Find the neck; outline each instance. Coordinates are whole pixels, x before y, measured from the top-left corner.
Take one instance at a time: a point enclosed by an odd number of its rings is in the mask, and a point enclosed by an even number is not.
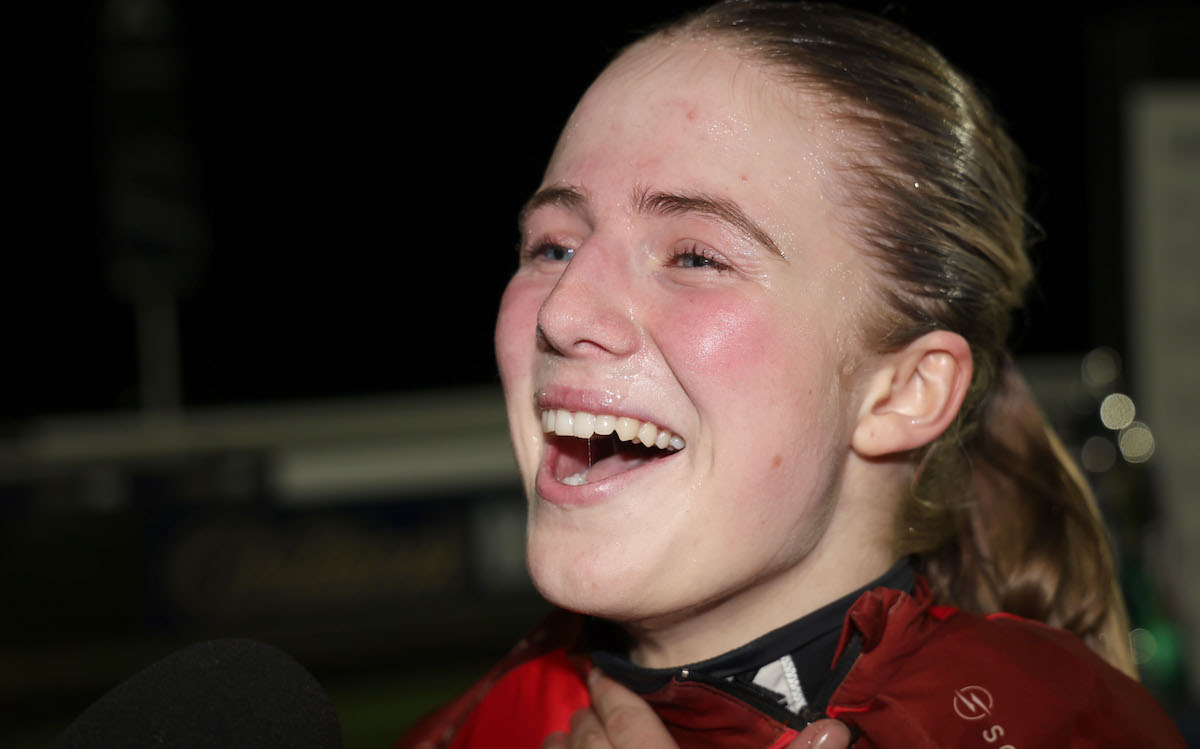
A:
[[[630,657],[634,664],[649,668],[674,668],[703,661],[730,651],[810,613],[879,578],[897,562],[893,525],[898,498],[896,487],[905,485],[912,467],[905,461],[867,461],[852,452],[847,458],[830,516],[808,550],[794,558],[781,560],[762,577],[699,606],[663,617],[617,622],[630,638]]]
[[[837,549],[823,540],[839,537],[832,525],[822,541],[800,561],[742,591],[686,612],[679,612],[668,617],[620,623],[631,639],[630,658],[635,664],[649,668],[673,668],[695,663],[721,655],[802,617],[873,581],[894,565],[896,560],[881,544],[879,549]]]

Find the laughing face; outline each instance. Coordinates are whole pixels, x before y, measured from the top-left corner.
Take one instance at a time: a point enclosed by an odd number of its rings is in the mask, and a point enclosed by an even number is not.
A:
[[[618,621],[635,630],[708,617],[710,626],[732,626],[713,612],[776,607],[781,623],[791,618],[778,591],[802,589],[820,558],[832,558],[835,546],[862,552],[866,534],[841,521],[850,435],[858,405],[849,367],[863,353],[854,319],[868,299],[865,261],[838,232],[827,165],[835,141],[816,101],[788,89],[733,54],[709,44],[651,41],[626,52],[587,92],[566,127],[540,187],[522,214],[522,258],[503,298],[495,339],[516,455],[529,501],[528,562],[534,582],[555,604]]]

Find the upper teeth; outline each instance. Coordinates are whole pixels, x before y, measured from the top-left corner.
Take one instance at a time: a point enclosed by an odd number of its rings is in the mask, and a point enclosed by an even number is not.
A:
[[[587,439],[595,435],[605,436],[615,432],[619,440],[675,451],[685,447],[685,440],[650,422],[643,422],[632,418],[603,414],[598,415],[580,411],[572,412],[560,409],[542,410],[542,425],[545,432],[553,432],[560,436],[570,436]]]

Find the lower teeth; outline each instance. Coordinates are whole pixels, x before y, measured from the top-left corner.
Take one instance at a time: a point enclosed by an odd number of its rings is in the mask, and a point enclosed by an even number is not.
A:
[[[572,486],[579,486],[587,483],[587,470],[584,471],[561,479],[560,478],[560,483]]]

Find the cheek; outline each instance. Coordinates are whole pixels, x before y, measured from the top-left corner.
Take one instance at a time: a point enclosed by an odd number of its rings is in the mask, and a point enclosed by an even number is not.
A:
[[[510,281],[502,297],[495,332],[495,344],[497,360],[502,378],[507,381],[532,364],[531,353],[536,341],[537,318],[540,307],[546,296],[542,284],[535,279],[517,276]]]
[[[682,379],[694,374],[697,381],[682,383],[689,388],[705,383],[725,389],[743,381],[760,367],[770,368],[781,332],[779,321],[766,304],[742,295],[722,290],[706,290],[679,298],[664,311],[662,328],[656,335],[657,343],[669,360],[676,375]]]
[[[699,410],[722,466],[734,469],[741,484],[758,479],[767,495],[766,488],[812,483],[839,438],[837,424],[839,367],[821,326],[820,311],[801,304],[778,304],[776,299],[720,290],[708,290],[679,298],[663,316],[656,339],[677,378]]]

